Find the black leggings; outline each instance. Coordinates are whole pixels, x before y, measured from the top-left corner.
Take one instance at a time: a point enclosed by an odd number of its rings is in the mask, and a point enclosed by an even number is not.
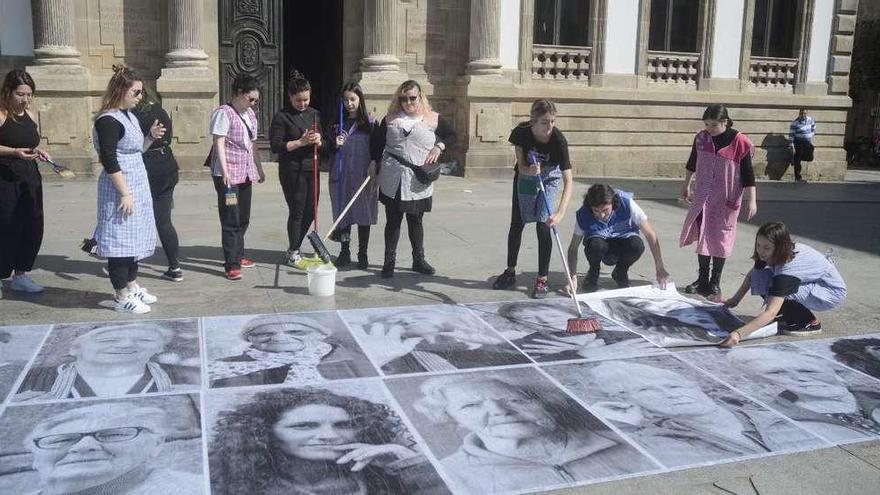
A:
[[[279,179],[289,211],[287,222],[287,231],[290,251],[298,251],[314,219],[314,198],[313,173],[309,171],[292,170],[292,166],[281,166],[279,170]]]
[[[405,214],[393,205],[385,205],[386,217],[386,224],[384,233],[386,258],[395,256],[400,235],[401,226],[404,215],[406,216],[409,240],[411,244],[414,258],[422,258],[424,255],[424,239],[423,218],[424,212],[418,213],[407,213]]]
[[[518,175],[515,174],[513,182],[513,189],[510,226],[508,236],[508,244],[507,267],[512,268],[517,265],[519,251],[521,246],[522,239],[522,235],[525,225],[522,219],[516,189]],[[548,275],[549,271],[549,266],[552,250],[551,228],[545,223],[541,222],[535,222],[538,245],[538,276],[544,277]]]
[[[176,163],[171,157],[171,163],[174,167],[169,166],[164,170],[158,168],[166,164],[153,163],[148,159],[149,155],[159,153],[156,151],[145,153],[145,160],[148,164],[147,168],[153,204],[155,222],[159,238],[170,268],[179,268],[179,238],[171,219],[171,213],[173,206],[173,193],[179,179],[179,174]]]
[[[629,268],[643,255],[645,248],[644,243],[638,235],[625,238],[615,238],[607,239],[595,237],[584,240],[585,252],[589,265],[590,273],[594,276],[598,276],[600,269],[600,262],[609,255],[614,255],[617,259],[615,267],[615,272],[622,274],[627,274]]]
[[[120,290],[126,287],[128,283],[133,282],[137,279],[138,269],[138,261],[133,257],[112,257],[108,259],[108,273],[112,285],[115,290]]]
[[[813,321],[817,318],[812,311],[800,303],[796,301],[785,299],[776,318],[788,324],[798,324],[805,325]]]
[[[27,272],[32,270],[43,239],[44,224],[43,209],[43,191],[41,177],[33,162],[19,163],[14,166],[0,165],[0,279],[8,278],[16,270]]]

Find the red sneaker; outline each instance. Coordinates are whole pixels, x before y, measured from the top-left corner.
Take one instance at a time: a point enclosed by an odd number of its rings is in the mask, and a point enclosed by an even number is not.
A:
[[[250,268],[255,266],[255,262],[253,260],[246,258],[241,258],[240,262],[240,266],[243,268]]]
[[[230,280],[238,280],[242,279],[241,269],[233,268],[226,271],[226,278]]]

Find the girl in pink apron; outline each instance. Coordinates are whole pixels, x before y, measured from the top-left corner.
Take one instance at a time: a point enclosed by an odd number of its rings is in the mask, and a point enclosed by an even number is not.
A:
[[[730,256],[734,245],[738,216],[745,191],[748,203],[747,219],[751,219],[757,212],[755,180],[752,162],[755,147],[746,136],[734,129],[726,107],[720,104],[712,104],[705,109],[703,116],[705,129],[696,134],[690,157],[686,166],[686,176],[681,192],[681,198],[690,204],[680,237],[680,247],[696,242],[698,258],[698,279],[684,288],[684,293],[696,293],[712,299],[720,299],[720,281],[725,260]],[[690,190],[690,181],[696,175],[693,193]]]

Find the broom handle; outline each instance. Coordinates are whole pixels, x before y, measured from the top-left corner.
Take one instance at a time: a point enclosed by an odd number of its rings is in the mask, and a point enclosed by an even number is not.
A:
[[[318,189],[319,185],[318,176],[318,147],[317,143],[313,145],[313,199],[314,221],[314,231],[318,232]],[[313,132],[317,133],[317,117],[313,122]]]
[[[570,273],[566,255],[561,242],[558,229],[556,225],[552,225],[551,229],[561,256],[567,280],[569,281],[570,287],[570,294],[572,299],[575,304],[577,312],[579,317],[583,317],[579,302],[576,296],[576,292]],[[550,203],[546,193],[542,178],[539,174],[536,178],[548,216],[552,216],[552,212]]]
[[[339,215],[334,222],[322,240],[326,241],[330,236],[347,213],[372,178],[368,175],[353,196]]]

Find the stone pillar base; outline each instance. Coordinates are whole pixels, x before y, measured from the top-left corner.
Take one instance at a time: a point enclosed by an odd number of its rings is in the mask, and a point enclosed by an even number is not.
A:
[[[191,67],[167,67],[162,69],[160,77],[157,81],[157,89],[162,99],[162,105],[174,122],[172,148],[182,174],[186,176],[194,176],[203,172],[203,164],[212,144],[208,128],[211,113],[218,104],[216,96],[218,92],[218,83],[211,70],[206,67]]]

